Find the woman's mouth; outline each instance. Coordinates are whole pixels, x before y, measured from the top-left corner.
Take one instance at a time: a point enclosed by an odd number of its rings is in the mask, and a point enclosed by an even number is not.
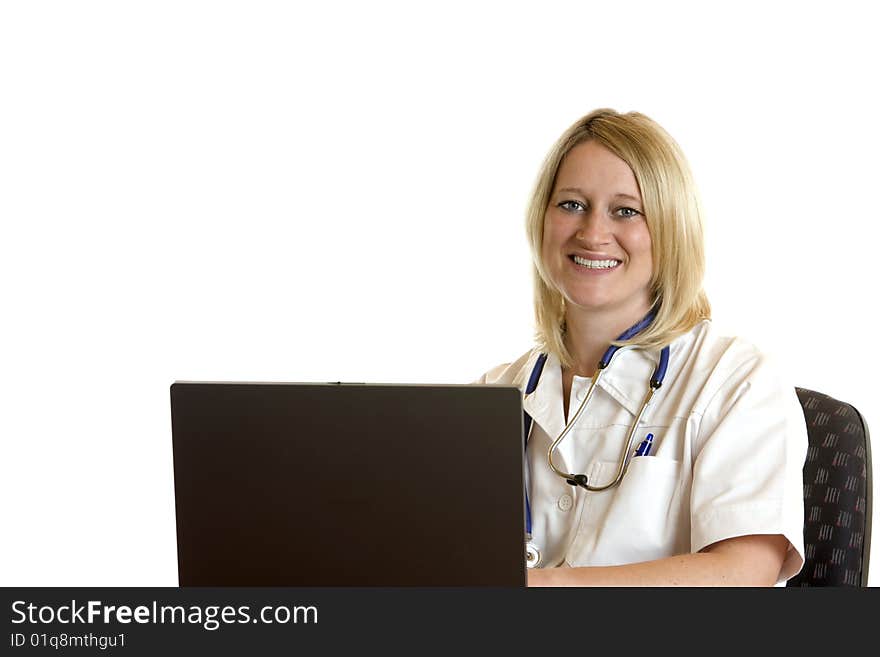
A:
[[[610,259],[594,260],[588,259],[575,255],[569,257],[579,266],[591,269],[611,269],[619,265],[622,261],[615,259]]]

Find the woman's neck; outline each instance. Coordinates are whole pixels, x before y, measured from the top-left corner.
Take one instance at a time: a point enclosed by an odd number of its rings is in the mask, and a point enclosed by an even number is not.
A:
[[[573,359],[571,374],[590,377],[594,375],[598,363],[612,341],[616,340],[622,333],[642,319],[651,310],[649,306],[639,305],[622,313],[619,309],[612,312],[585,311],[569,308],[566,313],[566,326],[565,345]]]

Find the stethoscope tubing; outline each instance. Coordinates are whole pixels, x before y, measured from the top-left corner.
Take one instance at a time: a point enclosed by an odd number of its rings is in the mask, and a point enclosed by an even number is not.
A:
[[[624,444],[615,478],[607,484],[596,486],[589,485],[586,475],[563,472],[553,463],[553,454],[576,423],[588,404],[599,381],[616,354],[637,347],[610,345],[599,362],[597,371],[583,400],[577,410],[548,450],[547,455],[548,463],[554,473],[563,478],[571,485],[581,487],[590,492],[600,492],[616,486],[621,482],[627,470],[633,454],[633,445],[640,422],[657,389],[662,386],[667,371],[669,358],[669,346],[661,348],[658,364],[653,373],[645,396],[638,414],[631,426],[628,437]],[[540,353],[535,363],[526,386],[524,398],[533,393],[537,386],[547,359],[547,354]],[[646,317],[623,333],[616,341],[623,341],[629,339],[641,331],[652,322],[656,314],[653,309]],[[527,449],[533,426],[533,418],[524,410],[524,449]],[[526,536],[531,537],[531,510],[527,489],[525,496],[526,516]]]
[[[595,486],[589,484],[585,475],[579,475],[565,472],[559,469],[553,462],[553,454],[572,428],[577,422],[591,398],[594,390],[609,364],[599,369],[578,409],[548,450],[547,455],[548,462],[552,470],[558,475],[566,480],[570,485],[579,486],[591,492],[600,492],[616,486],[621,482],[630,462],[633,451],[633,445],[638,427],[656,389],[653,384],[649,386],[638,415],[632,424],[627,441],[625,441],[622,454],[619,459],[618,470],[614,479],[605,485]],[[631,347],[624,347],[614,353],[619,353]],[[660,386],[665,375],[665,370],[660,377]],[[657,377],[655,372],[652,382]]]

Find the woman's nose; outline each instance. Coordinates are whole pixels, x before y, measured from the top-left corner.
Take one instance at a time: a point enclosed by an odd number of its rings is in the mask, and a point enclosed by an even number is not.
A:
[[[608,243],[610,241],[611,227],[611,223],[608,219],[595,209],[591,209],[582,216],[581,222],[575,235],[578,240],[588,245],[596,245]]]

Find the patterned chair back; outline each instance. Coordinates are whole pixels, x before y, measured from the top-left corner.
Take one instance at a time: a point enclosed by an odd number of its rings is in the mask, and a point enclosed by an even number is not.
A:
[[[805,563],[802,571],[788,582],[786,586],[867,586],[871,534],[872,484],[870,441],[868,428],[862,416],[852,405],[814,391],[796,388],[796,392],[803,408],[808,432],[809,447],[804,468],[805,544]]]

